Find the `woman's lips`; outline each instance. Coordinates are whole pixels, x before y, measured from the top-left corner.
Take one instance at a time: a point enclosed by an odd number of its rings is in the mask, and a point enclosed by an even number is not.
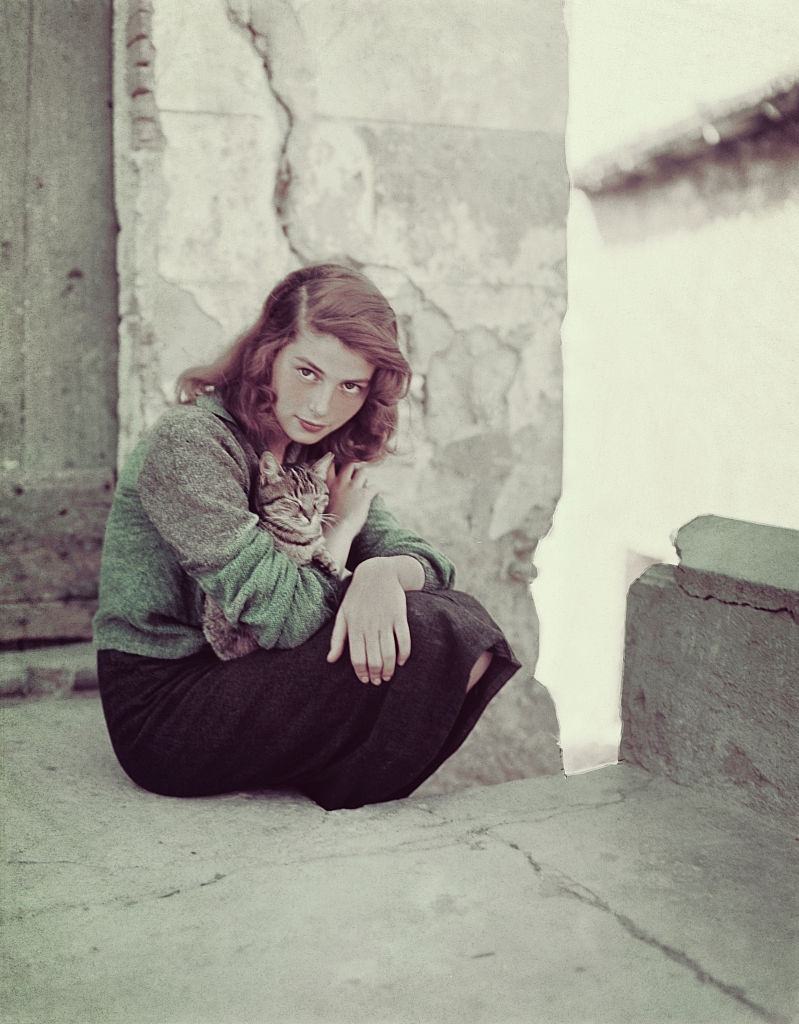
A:
[[[324,429],[324,425],[315,424],[298,417],[297,418],[299,423],[303,430],[312,433],[317,433]]]

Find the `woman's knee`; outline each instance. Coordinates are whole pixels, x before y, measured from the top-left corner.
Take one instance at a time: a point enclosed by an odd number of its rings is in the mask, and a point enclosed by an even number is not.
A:
[[[415,625],[423,627],[430,624],[442,611],[442,597],[433,591],[411,591],[406,594],[406,600],[408,621],[412,637]]]
[[[491,650],[484,650],[472,667],[467,682],[466,691],[471,690],[480,680],[484,676],[490,665],[493,659],[493,654]]]

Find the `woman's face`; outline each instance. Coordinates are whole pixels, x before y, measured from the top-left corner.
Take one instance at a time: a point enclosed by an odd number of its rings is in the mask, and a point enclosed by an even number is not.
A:
[[[273,412],[284,436],[276,440],[275,447],[283,449],[275,453],[282,459],[287,443],[293,441],[307,445],[314,444],[340,427],[358,412],[366,400],[374,367],[355,351],[348,348],[333,335],[318,335],[304,331],[278,353],[272,368],[271,386],[277,396]]]

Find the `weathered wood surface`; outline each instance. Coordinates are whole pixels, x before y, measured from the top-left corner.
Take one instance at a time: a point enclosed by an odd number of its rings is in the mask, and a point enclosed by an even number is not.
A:
[[[90,623],[96,601],[103,533],[113,494],[114,478],[110,468],[46,474],[0,474],[0,643],[21,639],[86,638],[90,636]]]
[[[29,11],[21,4],[0,4],[0,93],[3,99],[3,115],[0,119],[0,169],[2,173],[0,192],[0,360],[0,440],[2,444],[2,460],[21,465],[23,436],[20,426],[23,420],[24,348],[21,340],[24,336],[25,220],[25,184],[27,151],[28,89],[23,87],[27,77],[30,27]]]
[[[117,335],[116,221],[113,200],[111,109],[111,0],[5,0],[0,6],[0,87],[4,100],[0,129],[0,319],[0,641],[87,638],[97,584],[103,529],[111,498],[111,468],[116,463]]]
[[[0,82],[4,98],[0,176],[3,180],[0,294],[2,386],[0,390],[0,470],[58,470],[114,464],[116,456],[117,284],[115,265],[116,225],[112,189],[110,29],[111,0],[8,0],[0,6]]]

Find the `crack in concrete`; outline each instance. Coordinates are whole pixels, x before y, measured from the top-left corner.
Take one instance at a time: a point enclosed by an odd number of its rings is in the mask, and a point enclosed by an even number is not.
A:
[[[749,999],[744,990],[721,980],[703,968],[697,961],[681,950],[661,941],[640,927],[630,918],[615,911],[593,891],[577,883],[559,886],[564,893],[575,898],[584,903],[611,915],[633,938],[663,953],[667,958],[692,972],[700,983],[709,985],[746,1007],[771,1024],[789,1024],[788,1019],[780,1014],[775,1013]]]
[[[295,118],[290,105],[276,85],[268,37],[254,26],[250,20],[245,21],[228,1],[227,8],[227,15],[232,24],[247,32],[254,49],[260,58],[265,71],[269,90],[282,113],[285,126],[278,161],[278,167],[273,194],[273,204],[280,227],[290,250],[302,266],[309,262],[295,245],[291,236],[288,208],[289,204],[289,195],[292,183],[292,170],[288,152],[295,123]]]
[[[527,816],[502,820],[488,825],[467,827],[455,835],[436,840],[425,833],[403,841],[392,841],[366,850],[350,849],[282,860],[268,859],[256,861],[248,860],[245,866],[253,871],[345,860],[403,853],[431,852],[470,846],[473,840],[485,837],[520,850],[515,844],[491,834],[492,830],[517,825],[536,825],[574,811],[588,810],[622,803],[633,793],[626,793],[611,801],[574,805],[541,817]],[[143,893],[137,896],[117,896],[89,904],[84,901],[56,904],[12,915],[8,919],[17,921],[53,913],[60,913],[78,909],[89,910],[117,904],[131,906],[148,899],[164,898],[182,891],[191,891],[230,877],[238,872],[235,868],[224,875],[216,874],[211,880],[194,886],[189,890],[175,889],[165,894],[158,892]],[[437,821],[423,827],[423,833],[455,824],[452,820],[439,817]],[[433,809],[425,808],[423,812],[435,816]],[[646,788],[648,782],[635,790]],[[357,842],[363,837],[356,837]],[[75,864],[80,862],[66,861]]]
[[[228,876],[218,872],[208,881],[202,882],[186,890],[179,888],[170,891],[166,893],[161,894],[156,898],[164,899],[182,893],[188,893],[217,883]]]
[[[556,870],[549,871],[528,852],[515,843],[500,836],[491,836],[487,829],[490,838],[520,853],[540,878],[546,875],[554,881],[559,892],[612,917],[632,938],[656,950],[678,965],[690,971],[701,984],[708,985],[747,1008],[769,1024],[790,1024],[789,1018],[768,1009],[748,998],[744,990],[738,986],[732,985],[714,976],[686,953],[660,940],[639,926],[629,917],[616,911],[592,889]]]
[[[715,594],[697,594],[688,589],[679,577],[679,573],[675,571],[674,580],[682,592],[687,596],[699,601],[714,601],[728,606],[750,608],[776,614],[785,613],[795,621],[799,621],[799,611],[790,606],[775,607],[758,604],[742,600],[725,599]],[[741,581],[744,585],[748,581]]]
[[[95,862],[70,860],[66,859],[56,860],[43,860],[13,859],[6,862],[10,866],[44,866],[65,865],[106,871],[127,870],[148,870],[146,866],[137,864],[131,865],[117,865],[99,864]]]
[[[129,908],[148,901],[168,898],[181,893],[188,894],[218,883],[230,875],[217,872],[209,879],[186,888],[176,888],[163,892],[148,892],[135,895],[118,895],[94,902],[64,902],[28,910],[21,910],[14,914],[9,914],[4,920],[18,923],[42,917],[49,914],[66,913],[77,910],[87,912],[115,906]]]

